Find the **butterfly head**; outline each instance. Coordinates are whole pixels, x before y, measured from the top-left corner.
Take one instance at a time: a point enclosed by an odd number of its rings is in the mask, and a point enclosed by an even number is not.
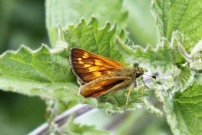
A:
[[[137,67],[136,70],[135,77],[138,78],[144,74],[144,69],[140,67]]]

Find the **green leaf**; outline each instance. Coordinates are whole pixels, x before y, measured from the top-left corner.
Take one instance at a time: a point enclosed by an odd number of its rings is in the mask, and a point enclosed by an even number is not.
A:
[[[99,54],[106,57],[111,58],[115,60],[122,61],[123,63],[123,59],[122,56],[119,52],[115,47],[113,41],[114,41],[114,37],[116,33],[116,25],[114,25],[111,29],[111,27],[110,23],[107,23],[104,28],[100,28],[100,25],[97,19],[93,17],[89,23],[87,25],[85,21],[85,20],[82,19],[80,23],[76,27],[72,25],[73,26],[69,26],[67,30],[64,31],[64,39],[67,41],[70,48],[75,47],[81,48],[85,50],[87,50],[94,53]]]
[[[200,72],[195,75],[195,79],[201,86],[202,84],[202,73]]]
[[[170,4],[168,4],[172,1],[170,0],[154,0],[152,4],[152,10],[154,14],[154,17],[156,17],[157,27],[158,25],[160,36],[162,37],[166,37],[167,33],[169,16],[169,12]]]
[[[47,96],[51,96],[53,97],[58,95],[58,93],[66,93],[67,90],[71,91],[71,94],[77,94],[77,85],[72,82],[75,82],[75,78],[73,75],[69,66],[67,49],[55,50],[57,49],[51,49],[46,46],[42,46],[41,48],[35,51],[32,51],[25,47],[21,47],[18,51],[14,52],[13,51],[9,51],[0,56],[0,89],[7,91],[11,91],[32,96],[37,95],[41,97]]]
[[[162,39],[161,43],[159,44],[158,44],[157,48],[152,48],[154,47],[149,46],[146,48],[142,48],[142,47],[138,45],[130,44],[125,43],[122,39],[118,38],[116,38],[116,44],[120,51],[125,57],[126,62],[129,63],[137,63],[137,62],[141,64],[149,64],[155,66],[163,67],[165,68],[169,65],[177,64],[181,64],[185,62],[185,60],[182,56],[178,49],[178,46],[173,42],[171,43],[166,40],[168,39]]]
[[[194,47],[191,52],[191,54],[190,67],[195,70],[199,70],[198,71],[202,70],[202,60],[201,62],[202,56],[202,40],[200,40]]]
[[[190,53],[191,48],[201,39],[202,35],[201,33],[202,29],[201,25],[202,19],[202,13],[201,8],[202,4],[201,0],[155,0],[152,5],[153,12],[155,13],[157,22],[157,26],[159,27],[159,32],[162,37],[167,37],[171,41],[172,33],[177,30],[185,34],[186,38],[187,36],[188,38],[187,42],[184,42],[183,45]]]
[[[185,92],[182,93],[178,92],[177,94],[176,92],[174,97],[171,96],[172,93],[168,93],[168,94],[165,99],[166,99],[166,104],[165,109],[167,114],[167,118],[170,125],[173,133],[176,134],[190,134],[192,135],[201,134],[202,128],[202,118],[201,120],[202,112],[202,108],[201,104],[202,100],[202,86],[196,82],[193,85],[188,88]]]
[[[200,40],[193,48],[191,51],[191,54],[188,54],[182,45],[179,45],[180,50],[182,54],[187,61],[188,63],[189,61],[189,65],[191,69],[192,71],[193,69],[192,73],[192,75],[194,71],[195,76],[194,76],[196,81],[201,84],[202,84],[202,76],[201,72],[202,68],[202,64],[201,60],[202,56],[202,40]]]
[[[71,1],[73,0],[47,0],[46,3],[46,24],[51,42],[51,46],[55,46],[56,41],[58,40],[57,36],[57,32],[56,28],[60,25],[63,29],[67,27],[69,25],[73,23],[78,23],[82,16],[83,17],[88,20],[93,16],[94,16],[99,19],[101,24],[102,24],[103,26],[106,21],[107,20],[111,22],[119,22],[120,25],[125,25],[125,23],[127,16],[127,12],[122,10],[122,5],[123,1],[122,0],[116,1],[110,0],[105,0],[97,1],[87,0],[83,1],[77,0]]]
[[[181,70],[179,75],[175,78],[175,86],[174,86],[176,91],[179,90],[182,92],[188,88],[186,87],[188,87],[192,84],[194,77],[194,75],[190,68],[187,66],[183,67],[180,67],[180,71]]]

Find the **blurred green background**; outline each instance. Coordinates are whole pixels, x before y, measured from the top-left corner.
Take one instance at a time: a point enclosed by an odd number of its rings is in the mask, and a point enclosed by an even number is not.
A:
[[[1,0],[0,3],[0,52],[1,54],[7,50],[17,50],[22,44],[28,46],[33,49],[37,49],[42,43],[49,44],[45,24],[45,0]],[[0,135],[21,135],[26,134],[37,127],[45,121],[45,104],[40,98],[36,97],[29,97],[14,93],[11,93],[0,91]]]

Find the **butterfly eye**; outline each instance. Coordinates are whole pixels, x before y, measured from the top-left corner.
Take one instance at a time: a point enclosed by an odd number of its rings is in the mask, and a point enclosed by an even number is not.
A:
[[[143,68],[137,68],[137,70],[135,76],[137,78],[139,78],[142,74],[143,76],[144,72]]]
[[[143,74],[139,72],[137,72],[135,76],[137,78],[141,76]]]

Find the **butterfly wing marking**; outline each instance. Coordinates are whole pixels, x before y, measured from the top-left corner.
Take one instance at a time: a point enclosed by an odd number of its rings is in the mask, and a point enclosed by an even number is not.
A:
[[[113,77],[109,78],[106,78],[98,79],[87,84],[80,87],[79,94],[80,94],[85,97],[91,97],[95,98],[104,94],[108,93],[110,91],[114,90],[130,85],[131,81],[131,78],[127,77]]]
[[[81,84],[85,84],[90,82],[102,76],[106,76],[112,74],[114,70],[124,68],[124,66],[120,63],[113,60],[111,60],[102,56],[94,54],[84,50],[76,48],[73,48],[71,51],[70,60],[73,70],[78,79],[78,80]]]

